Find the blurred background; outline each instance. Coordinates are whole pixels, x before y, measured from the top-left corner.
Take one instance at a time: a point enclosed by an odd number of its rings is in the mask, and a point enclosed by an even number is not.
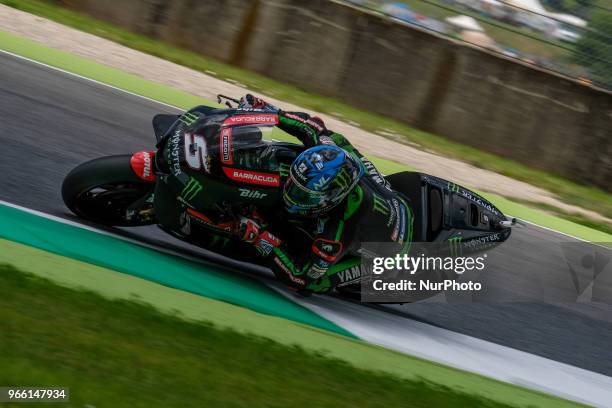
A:
[[[383,13],[406,23],[428,29],[514,58],[574,77],[589,83],[593,83],[608,89],[612,89],[612,9],[607,2],[598,0],[415,0],[396,2],[377,0],[348,0],[352,4]]]
[[[415,128],[539,170],[608,192],[612,191],[612,139],[610,135],[610,112],[612,108],[612,12],[608,0],[425,0],[394,1],[372,0],[331,1],[327,0],[211,0],[202,2],[187,0],[124,0],[120,7],[109,7],[105,0],[60,0],[54,2],[146,37],[137,41],[96,28],[92,32],[205,72],[221,72],[224,78],[233,78],[236,72],[208,62],[194,63],[200,55],[245,70],[245,84],[253,90],[252,72],[298,89],[275,95],[278,85],[260,86],[265,94],[334,115],[337,101],[383,118],[389,118]],[[467,160],[479,167],[491,167],[474,154],[458,153],[460,149],[436,149],[444,143],[426,147]],[[494,166],[493,170],[529,181],[548,178],[522,174],[508,166]],[[149,38],[198,54],[190,56],[163,49]],[[385,135],[389,127],[373,125],[365,129]],[[311,103],[319,95],[330,99]],[[312,95],[300,97],[302,91]]]

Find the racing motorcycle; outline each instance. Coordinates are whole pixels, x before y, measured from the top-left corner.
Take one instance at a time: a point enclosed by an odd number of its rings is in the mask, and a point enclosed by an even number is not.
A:
[[[240,101],[220,94],[217,102],[225,101],[226,108],[199,106],[180,115],[158,114],[152,120],[157,150],[98,158],[79,165],[65,177],[62,187],[62,196],[67,207],[79,217],[107,226],[133,227],[156,224],[166,232],[182,240],[236,259],[256,263],[260,260],[253,251],[230,233],[230,227],[223,231],[223,225],[229,225],[241,213],[255,210],[277,230],[295,250],[305,249],[312,243],[308,230],[298,221],[284,218],[281,179],[288,176],[290,164],[306,148],[301,144],[277,141],[263,136],[273,131],[275,114],[237,110],[231,105]],[[432,242],[458,244],[468,247],[497,245],[508,238],[515,220],[510,220],[490,202],[472,191],[444,179],[417,172],[405,172],[384,176],[395,190],[405,195],[410,201],[414,216],[413,237],[414,242]],[[211,134],[205,127],[192,133],[185,129],[204,118],[218,118],[232,124],[232,132],[226,133],[223,128]],[[335,288],[342,293],[359,293],[360,284],[353,281]],[[167,187],[169,174],[186,179],[178,191]],[[190,176],[182,169],[190,169]]]

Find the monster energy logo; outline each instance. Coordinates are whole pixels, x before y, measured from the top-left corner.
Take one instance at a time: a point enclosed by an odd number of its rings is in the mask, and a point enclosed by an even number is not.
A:
[[[192,113],[188,112],[186,113],[184,113],[180,118],[179,116],[179,121],[180,121],[187,126],[189,126],[193,124],[198,118],[198,116]]]
[[[390,210],[389,207],[384,199],[374,194],[373,199],[373,211],[377,212],[383,215],[389,215]]]
[[[199,182],[192,177],[191,177],[181,192],[181,197],[188,201],[193,199],[203,188]]]
[[[280,164],[279,165],[279,172],[280,176],[285,177],[289,175],[290,164],[282,163]]]
[[[450,191],[455,192],[459,192],[459,186],[454,183],[450,182],[448,182],[447,187]]]
[[[461,255],[462,251],[460,244],[461,244],[462,238],[461,236],[455,236],[457,237],[452,237],[448,239],[451,255],[452,256],[457,256]]]
[[[347,170],[343,168],[337,174],[334,180],[334,182],[339,188],[344,189],[348,188],[350,184],[351,180],[350,174],[349,174]]]

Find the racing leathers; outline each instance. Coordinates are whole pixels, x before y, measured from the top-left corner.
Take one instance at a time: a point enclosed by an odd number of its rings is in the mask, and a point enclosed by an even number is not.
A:
[[[327,130],[320,119],[301,112],[285,112],[265,106],[255,106],[244,109],[204,112],[195,108],[181,116],[176,127],[171,128],[156,157],[165,175],[158,178],[155,194],[155,209],[160,226],[173,234],[179,232],[180,238],[238,259],[241,254],[231,249],[231,237],[236,237],[247,246],[254,248],[261,263],[270,267],[278,278],[290,286],[302,291],[324,292],[339,285],[355,283],[361,276],[360,251],[364,242],[391,243],[400,252],[406,251],[412,239],[412,213],[406,198],[395,192],[371,162],[364,157],[340,134]],[[363,165],[365,174],[347,196],[329,212],[316,218],[299,218],[286,213],[273,215],[279,219],[272,223],[267,213],[261,216],[254,211],[239,214],[238,220],[227,217],[218,217],[210,208],[216,205],[220,195],[228,202],[241,201],[245,194],[249,197],[257,193],[255,202],[265,204],[274,196],[270,190],[281,189],[288,176],[288,162],[282,168],[278,155],[279,150],[259,142],[262,133],[242,133],[252,127],[242,125],[247,120],[263,121],[276,126],[299,139],[307,148],[327,143],[342,148]],[[205,174],[217,174],[237,182],[250,178],[252,188],[230,188],[220,179],[201,179]],[[283,225],[292,228],[279,228],[279,221]],[[183,206],[175,206],[177,198]],[[290,231],[302,231],[299,236]]]
[[[294,253],[283,242],[284,237],[276,237],[273,231],[259,230],[257,238],[249,237],[255,245],[263,245],[267,250],[260,251],[277,277],[292,287],[301,290],[316,292],[325,292],[332,288],[358,282],[362,271],[360,265],[360,251],[364,242],[390,243],[397,253],[403,253],[407,251],[412,238],[412,213],[407,199],[392,189],[390,185],[372,163],[355,149],[343,135],[327,130],[320,119],[301,112],[286,112],[278,111],[278,128],[298,138],[307,148],[323,144],[335,145],[345,150],[355,158],[364,166],[365,175],[342,202],[323,216],[312,219],[290,220],[301,224],[301,228],[309,232],[312,243],[305,253]]]

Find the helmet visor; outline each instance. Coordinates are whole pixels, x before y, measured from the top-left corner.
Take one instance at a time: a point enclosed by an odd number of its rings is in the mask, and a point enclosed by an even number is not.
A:
[[[325,198],[325,194],[320,192],[315,192],[304,188],[290,176],[287,180],[284,187],[284,199],[290,212],[315,211],[323,209],[326,207]]]

